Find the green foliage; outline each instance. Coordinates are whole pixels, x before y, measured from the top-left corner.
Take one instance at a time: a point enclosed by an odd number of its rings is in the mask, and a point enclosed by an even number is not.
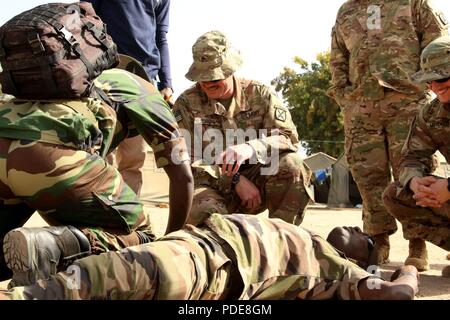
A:
[[[298,72],[290,68],[285,67],[282,73],[276,78],[272,82],[277,92],[281,92],[286,104],[290,109],[295,124],[296,124],[300,139],[304,148],[306,148],[308,155],[321,151],[335,157],[340,156],[344,150],[344,133],[342,116],[339,107],[334,100],[326,95],[326,92],[331,85],[331,75],[329,67],[330,55],[328,51],[317,55],[317,61],[310,64],[299,57],[294,57],[294,62],[300,70]]]

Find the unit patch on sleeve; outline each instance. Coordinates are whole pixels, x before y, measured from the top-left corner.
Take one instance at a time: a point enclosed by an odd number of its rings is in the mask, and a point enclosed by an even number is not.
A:
[[[285,122],[287,119],[287,111],[282,109],[276,108],[275,109],[275,119],[279,121]]]

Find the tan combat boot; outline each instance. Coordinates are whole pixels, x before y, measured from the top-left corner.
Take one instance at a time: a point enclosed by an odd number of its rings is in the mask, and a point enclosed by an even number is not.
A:
[[[418,271],[424,271],[429,270],[428,255],[425,241],[421,239],[411,239],[409,242],[409,256],[405,261],[405,265],[411,265],[416,267]]]
[[[377,261],[378,265],[389,263],[389,253],[390,249],[389,236],[387,233],[382,233],[372,237],[374,240],[378,248],[378,256]]]

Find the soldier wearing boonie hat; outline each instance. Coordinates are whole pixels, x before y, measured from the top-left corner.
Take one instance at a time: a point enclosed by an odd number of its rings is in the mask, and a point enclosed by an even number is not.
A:
[[[433,81],[438,81],[444,79],[450,78],[450,36],[445,36],[437,39],[428,45],[423,51],[421,57],[421,70],[412,76],[412,80],[417,83],[429,83]]]
[[[194,60],[186,76],[187,79],[195,82],[220,80],[228,78],[236,72],[242,65],[242,58],[239,50],[231,46],[231,44],[223,33],[219,31],[211,31],[199,37],[193,46],[192,51]]]
[[[311,173],[297,154],[298,135],[289,111],[267,85],[251,80],[238,79],[234,74],[242,65],[242,56],[221,31],[210,31],[199,37],[192,47],[193,61],[185,78],[198,83],[180,95],[173,108],[179,126],[186,130],[186,139],[191,139],[191,158],[196,188],[189,223],[197,225],[211,213],[219,213],[224,214],[236,212],[255,214],[268,209],[270,217],[279,218],[294,224],[300,224],[303,218],[305,208],[311,198],[308,193]],[[280,133],[275,136],[254,137],[243,143],[225,140],[238,130],[244,132],[249,128],[254,129],[256,133],[265,128],[270,135],[271,129],[277,129]],[[224,150],[219,150],[208,158],[204,154],[211,142],[212,138],[218,131],[222,134],[223,146],[230,146]],[[277,174],[261,175],[262,170],[274,164],[267,150],[279,151]],[[193,140],[198,128],[202,131],[202,140],[199,144]],[[202,151],[196,153],[193,149],[201,144]],[[196,157],[200,152],[202,157]]]
[[[433,41],[424,49],[421,55],[421,70],[413,75],[412,80],[417,83],[427,83],[429,88],[436,94],[436,98],[422,109],[415,119],[411,128],[408,139],[403,147],[399,183],[390,185],[385,191],[383,197],[384,203],[390,214],[396,218],[405,226],[409,236],[429,241],[445,250],[450,251],[450,180],[431,175],[431,170],[426,164],[426,158],[439,150],[449,164],[450,160],[450,36],[444,36]],[[450,266],[446,266],[442,271],[443,276],[450,277]],[[450,254],[446,257],[450,260]]]

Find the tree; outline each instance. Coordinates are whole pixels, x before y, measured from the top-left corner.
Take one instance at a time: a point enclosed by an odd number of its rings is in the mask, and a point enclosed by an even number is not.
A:
[[[334,100],[326,95],[326,92],[331,85],[331,75],[329,67],[330,55],[328,51],[317,55],[317,61],[310,64],[298,56],[294,58],[294,62],[300,69],[300,73],[290,68],[285,67],[282,73],[272,81],[276,91],[281,93],[292,114],[293,120],[296,125],[302,145],[306,150],[308,155],[321,151],[338,158],[344,151],[344,133],[342,116],[339,107]]]

